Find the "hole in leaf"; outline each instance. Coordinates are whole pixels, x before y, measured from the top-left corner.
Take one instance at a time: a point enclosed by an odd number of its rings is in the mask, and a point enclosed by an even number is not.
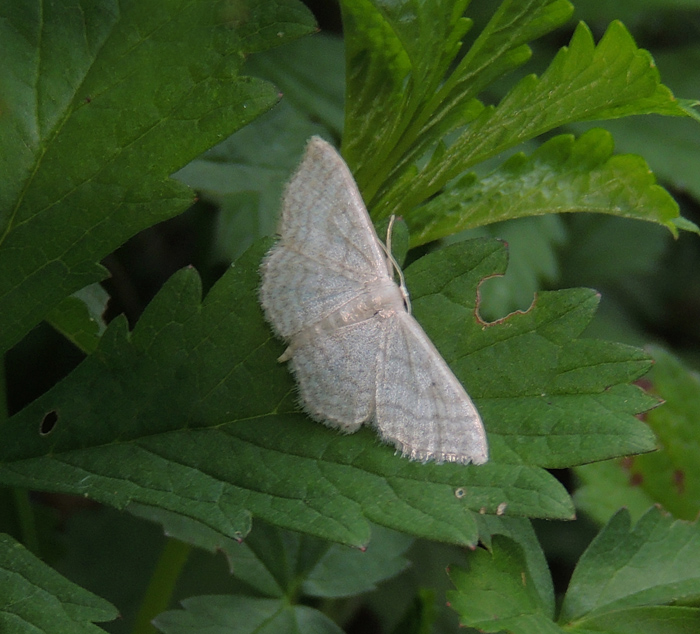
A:
[[[49,434],[54,428],[58,420],[58,414],[56,410],[52,410],[45,415],[40,425],[40,434],[45,435]]]

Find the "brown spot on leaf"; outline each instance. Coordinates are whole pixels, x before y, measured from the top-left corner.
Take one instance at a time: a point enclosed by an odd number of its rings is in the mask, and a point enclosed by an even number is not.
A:
[[[674,471],[673,476],[673,481],[676,489],[679,495],[683,495],[685,491],[685,472],[679,469]]]
[[[629,471],[632,469],[634,462],[634,457],[630,456],[626,456],[628,457],[625,457],[620,460],[620,464],[623,469]]]

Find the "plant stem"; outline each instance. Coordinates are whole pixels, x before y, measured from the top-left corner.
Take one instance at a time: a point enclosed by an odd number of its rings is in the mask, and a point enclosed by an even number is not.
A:
[[[4,423],[7,419],[9,415],[7,407],[7,397],[6,374],[6,360],[4,354],[0,359],[0,424]]]
[[[40,552],[39,543],[34,512],[31,507],[31,503],[29,497],[29,491],[25,489],[24,488],[13,488],[13,496],[19,524],[21,539],[22,542],[28,550],[38,557],[40,557]]]
[[[145,593],[132,634],[155,634],[158,630],[151,624],[152,619],[167,608],[170,604],[173,592],[181,571],[189,556],[191,546],[175,539],[168,539],[164,547]]]
[[[39,543],[34,512],[32,509],[28,490],[21,488],[13,488],[12,493],[16,510],[20,532],[20,539],[27,549],[35,555],[39,557],[40,553]],[[0,359],[0,426],[7,420],[9,415],[7,407],[6,376],[5,358],[3,355]]]

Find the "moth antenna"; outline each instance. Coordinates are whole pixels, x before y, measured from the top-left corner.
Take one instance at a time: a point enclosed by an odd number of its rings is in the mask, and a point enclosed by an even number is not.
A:
[[[402,271],[398,263],[392,254],[391,247],[393,228],[396,216],[392,213],[387,229],[386,245],[382,244],[378,239],[378,241],[385,253],[387,258],[398,275],[399,279],[399,287],[403,296],[407,311],[410,315],[411,311],[411,305],[409,293],[405,283],[405,279]]]

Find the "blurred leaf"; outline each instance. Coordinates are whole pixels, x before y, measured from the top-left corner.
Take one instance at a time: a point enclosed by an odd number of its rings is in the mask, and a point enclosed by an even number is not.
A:
[[[607,23],[615,19],[619,19],[627,23],[638,24],[653,24],[659,19],[662,12],[678,11],[680,13],[687,10],[700,9],[700,0],[618,0],[614,3],[602,2],[598,0],[576,0],[576,15],[586,20],[592,20]]]
[[[649,330],[667,320],[666,296],[672,293],[675,286],[683,284],[683,279],[668,263],[669,254],[678,254],[679,243],[672,241],[670,235],[659,226],[610,216],[582,214],[566,218],[566,228],[569,239],[559,250],[560,277],[557,283],[562,286],[577,285],[597,288],[603,295],[603,310],[596,318],[591,336],[601,335],[608,339],[643,345],[649,342]],[[692,288],[686,282],[685,289]]]
[[[104,269],[96,263],[139,230],[182,212],[192,201],[192,192],[169,178],[169,174],[270,107],[278,97],[273,85],[240,75],[241,60],[249,53],[268,48],[313,30],[313,18],[297,0],[250,5],[246,13],[237,13],[234,5],[153,0],[139,2],[114,0],[85,6],[75,2],[46,5],[16,1],[4,4],[0,26],[3,63],[0,78],[3,89],[0,129],[0,309],[4,322],[0,335],[0,350],[12,346],[69,294],[104,277]]]
[[[211,634],[306,634],[312,632],[316,634],[343,634],[341,628],[319,611],[307,606],[285,604],[277,600],[235,596],[200,596],[186,599],[182,602],[184,610],[173,610],[162,613],[153,621],[158,630],[166,634],[188,634],[205,631]]]
[[[532,303],[537,292],[544,287],[552,286],[558,279],[559,273],[558,254],[557,249],[564,241],[566,233],[560,217],[554,213],[542,216],[516,219],[470,230],[445,239],[444,243],[452,243],[469,237],[482,236],[496,237],[505,241],[508,247],[508,268],[503,276],[490,277],[484,280],[479,287],[479,314],[482,319],[489,321],[498,319],[517,310],[526,311]]]
[[[612,634],[636,634],[649,632],[653,634],[659,633],[668,634],[693,634],[697,631],[700,618],[700,611],[696,608],[689,608],[677,606],[660,606],[654,607],[627,608],[598,616],[574,631],[595,633],[608,632]]]
[[[648,344],[650,340],[669,335],[673,338],[691,336],[696,322],[694,308],[695,278],[691,272],[695,269],[697,236],[681,234],[676,242],[661,226],[598,214],[576,214],[564,218],[564,224],[568,238],[559,250],[560,278],[555,282],[559,286],[579,285],[596,288],[602,295],[601,306],[586,335],[641,346]]]
[[[100,338],[104,332],[106,327],[103,317],[109,297],[106,291],[98,284],[91,284],[66,298],[47,315],[46,319],[53,327],[85,353],[91,353],[95,351]]]
[[[307,139],[316,134],[325,134],[324,130],[283,101],[278,106],[187,165],[173,176],[197,191],[203,199],[216,204],[220,209],[214,234],[216,242],[212,245],[209,255],[211,261],[229,263],[241,255],[255,240],[275,233],[284,185],[299,162]]]
[[[405,555],[412,563],[403,573],[381,584],[375,591],[364,596],[364,603],[379,620],[382,632],[401,632],[400,625],[408,620],[411,614],[419,613],[417,618],[434,619],[431,634],[440,634],[453,632],[458,623],[454,614],[446,605],[445,593],[450,586],[446,571],[449,565],[456,563],[466,564],[465,548],[422,539],[415,541]],[[421,596],[421,590],[430,588],[432,596],[432,607],[430,606],[431,598]],[[421,624],[413,621],[413,625]]]
[[[625,458],[618,460],[611,460],[575,467],[575,473],[580,483],[574,494],[574,499],[577,508],[583,511],[600,524],[604,524],[621,508],[627,508],[633,521],[637,521],[649,508],[654,502],[639,485],[630,472],[631,458]]]
[[[430,589],[424,588],[419,591],[411,604],[410,609],[406,611],[403,619],[399,622],[394,631],[394,634],[430,634],[434,631],[433,627],[435,622],[435,593]]]
[[[119,609],[119,618],[104,629],[113,634],[125,634],[133,631],[135,618],[142,604],[149,582],[166,542],[159,527],[108,507],[96,504],[88,500],[56,495],[76,506],[65,513],[58,538],[61,546],[61,552],[53,558],[52,564],[58,572],[75,583],[96,593],[108,600]],[[215,576],[210,569],[209,577]],[[198,592],[203,593],[200,585]]]
[[[211,247],[209,256],[212,260],[228,263],[240,256],[256,239],[275,233],[284,184],[298,164],[306,142],[313,135],[329,136],[329,131],[339,136],[342,125],[343,93],[343,46],[340,40],[326,36],[316,35],[252,56],[245,67],[245,71],[272,82],[283,91],[284,98],[276,107],[181,169],[174,176],[220,207],[215,234],[216,243]]]
[[[411,214],[408,221],[413,245],[418,245],[447,236],[456,231],[513,218],[553,213],[588,211],[651,221],[664,225],[674,234],[678,232],[673,221],[678,215],[678,205],[665,189],[655,184],[655,179],[642,157],[630,155],[613,155],[613,143],[611,135],[603,129],[592,129],[577,139],[570,135],[557,136],[543,144],[529,158],[521,153],[511,156],[500,168],[479,180],[475,174],[467,174],[448,186],[442,193]]]
[[[366,550],[360,550],[285,531],[258,521],[244,542],[238,543],[231,540],[218,540],[211,530],[195,521],[157,509],[139,508],[137,514],[162,522],[167,533],[194,544],[223,551],[228,559],[231,572],[250,590],[278,600],[278,610],[283,611],[287,603],[297,603],[300,595],[308,597],[340,598],[375,590],[376,584],[398,574],[408,566],[409,562],[403,555],[413,541],[407,536],[374,526],[371,542]]]
[[[630,478],[639,481],[642,489],[656,502],[660,504],[677,518],[691,520],[697,518],[700,508],[700,376],[683,365],[676,357],[660,348],[653,348],[652,352],[655,362],[652,380],[653,392],[665,400],[664,405],[648,413],[646,417],[647,422],[658,438],[660,451],[645,457],[635,458],[630,468]]]
[[[244,541],[222,539],[221,535],[195,520],[160,509],[132,505],[131,511],[140,516],[162,523],[166,534],[191,544],[211,550],[223,552],[229,561],[229,567],[235,576],[259,592],[271,597],[293,596],[301,590],[305,596],[322,597],[342,597],[374,590],[377,583],[400,573],[410,563],[402,556],[414,540],[405,535],[374,526],[370,544],[363,550],[339,545],[296,533],[282,530],[259,521]]]
[[[136,503],[132,503],[126,508],[132,515],[161,524],[165,535],[213,553],[225,550],[232,543],[239,543],[223,535],[208,526],[189,517],[161,508],[148,506]]]
[[[697,100],[700,95],[697,88],[700,71],[698,64],[700,60],[700,47],[694,39],[691,44],[685,44],[661,49],[655,56],[655,60],[664,77],[665,81],[674,92],[691,100]],[[700,0],[692,0],[696,5],[696,9],[700,11]],[[688,17],[679,11],[679,21]],[[688,130],[696,133],[698,129],[694,126]],[[697,140],[697,133],[692,136]],[[653,119],[656,121],[661,119]]]
[[[337,137],[341,135],[343,128],[345,85],[344,63],[345,59],[343,39],[322,33],[318,33],[252,56],[244,69],[255,76],[272,82],[283,92],[284,102],[289,103],[295,111],[305,116],[309,121],[316,122]]]
[[[672,242],[671,238],[661,227],[608,216],[581,214],[567,219],[567,232],[570,238],[560,253],[561,285],[582,285],[611,290],[630,290],[637,287],[634,280],[654,272],[661,266],[662,258]]]
[[[577,495],[577,499],[582,498],[585,510],[600,519],[609,515],[615,503],[626,506],[631,505],[638,511],[645,501],[659,504],[677,518],[691,520],[696,518],[700,510],[700,473],[699,469],[700,439],[698,432],[698,413],[700,409],[700,378],[670,353],[655,347],[652,351],[655,363],[651,377],[653,393],[664,399],[663,405],[647,413],[645,419],[658,438],[660,450],[645,456],[636,456],[617,462],[588,465],[576,471],[586,484]]]
[[[230,545],[225,551],[235,575],[261,592],[271,596],[292,596],[300,591],[304,596],[332,598],[345,597],[370,591],[376,588],[376,584],[398,574],[408,566],[409,562],[403,555],[413,541],[407,536],[377,527],[372,527],[372,538],[366,550],[360,550],[285,531],[263,524],[257,524],[244,543]]]
[[[404,535],[373,526],[371,540],[366,550],[362,551],[339,545],[332,545],[311,570],[302,587],[305,595],[321,597],[347,597],[373,590],[381,582],[398,574],[411,563],[403,556],[413,540]]]
[[[0,560],[2,567],[0,574],[0,631],[15,634],[61,634],[96,633],[104,631],[92,623],[114,620],[118,615],[117,610],[106,601],[75,585],[60,575],[7,535],[0,535]]]

